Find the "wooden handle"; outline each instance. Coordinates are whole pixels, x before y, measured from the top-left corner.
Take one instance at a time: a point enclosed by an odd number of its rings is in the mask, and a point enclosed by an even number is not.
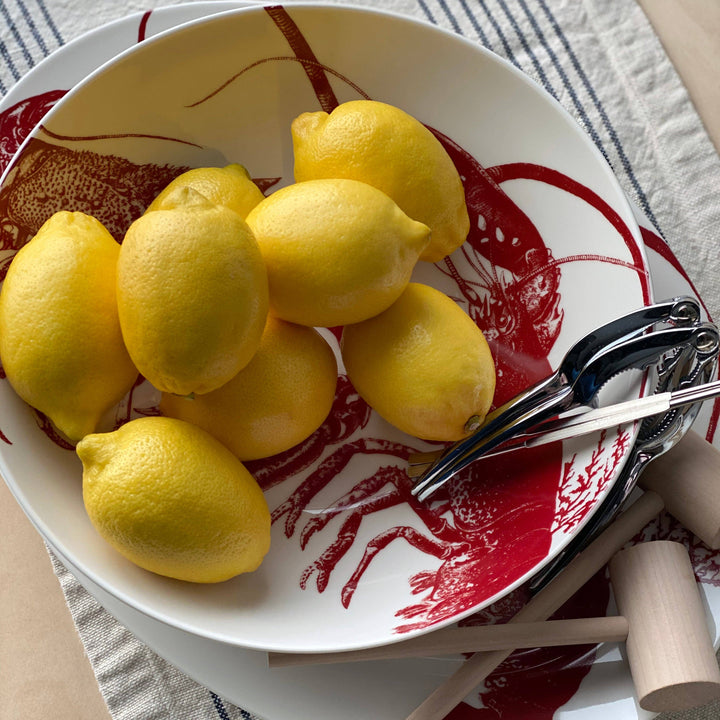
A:
[[[572,561],[563,571],[512,618],[510,622],[545,620],[562,605],[599,570],[629,541],[663,509],[663,500],[658,494],[650,491],[645,493],[622,514],[589,546]],[[407,720],[441,720],[511,654],[512,650],[500,650],[487,653],[475,653],[419,706],[408,716]]]
[[[640,478],[641,487],[655,491],[663,497],[667,511],[702,540],[709,548],[716,549],[720,548],[720,451],[714,447],[695,432],[691,431],[675,447],[652,463]]]
[[[628,633],[628,621],[622,616],[604,617],[458,627],[442,629],[407,641],[356,651],[305,654],[291,653],[268,653],[268,665],[272,668],[304,665],[425,657],[485,651],[587,644],[625,640]]]
[[[629,625],[626,651],[640,707],[655,712],[675,712],[703,705],[720,695],[720,673],[706,619],[689,556],[684,546],[677,542],[657,541],[640,544],[618,553],[610,563],[610,575],[619,611],[627,618]]]

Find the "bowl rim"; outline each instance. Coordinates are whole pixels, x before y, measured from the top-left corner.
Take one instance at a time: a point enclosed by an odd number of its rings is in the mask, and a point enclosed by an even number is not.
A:
[[[302,0],[290,0],[278,5],[293,10],[311,10],[350,16],[357,13],[381,18],[385,17],[435,33],[465,46],[469,51],[478,53],[509,72],[531,92],[553,107],[567,122],[567,126],[590,152],[597,170],[602,170],[606,182],[617,191],[612,203],[622,206],[625,221],[632,235],[646,273],[649,278],[648,261],[632,206],[606,158],[565,107],[528,75],[509,61],[475,41],[426,20],[383,8],[365,6],[354,3],[333,4],[306,2]],[[124,604],[156,620],[189,633],[239,647],[262,651],[284,651],[285,647],[275,647],[269,644],[250,644],[217,631],[206,629],[174,616],[168,616],[160,610],[138,600],[80,562],[32,507],[6,462],[4,452],[0,446],[0,473],[13,496],[47,544],[69,563],[75,566],[93,582]],[[48,121],[88,85],[95,82],[118,62],[144,52],[148,47],[163,44],[167,39],[201,26],[223,22],[226,18],[261,13],[275,4],[263,3],[227,9],[181,23],[161,31],[121,51],[89,73],[56,102],[27,135],[0,176],[0,190],[18,160]],[[476,608],[448,621],[414,632],[396,634],[382,643],[374,642],[369,644],[355,643],[343,649],[359,649],[375,647],[379,644],[391,644],[433,631],[477,611]],[[527,579],[523,576],[504,588],[499,597],[505,596]],[[536,573],[563,548],[559,547],[549,552],[543,563],[534,569]],[[106,25],[120,23],[132,16],[138,17],[144,14],[140,12],[125,16]],[[627,455],[615,469],[615,473],[619,472],[627,459]],[[591,510],[575,532],[593,515]],[[293,649],[298,653],[319,651],[315,649],[305,650]],[[648,291],[652,301],[652,283],[648,281]],[[55,52],[42,61],[49,64]],[[632,435],[632,444],[637,433],[636,427]],[[54,52],[63,51],[63,46]]]

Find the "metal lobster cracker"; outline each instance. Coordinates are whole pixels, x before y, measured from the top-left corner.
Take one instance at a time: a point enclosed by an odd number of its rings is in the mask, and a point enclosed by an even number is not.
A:
[[[677,380],[678,374],[684,372],[699,382],[706,382],[707,376],[703,370],[717,354],[718,332],[714,325],[701,322],[699,303],[690,297],[677,297],[632,312],[608,323],[587,334],[571,347],[555,372],[489,414],[482,425],[468,437],[451,446],[429,465],[415,483],[412,492],[421,500],[426,499],[458,472],[481,456],[494,454],[528,433],[540,433],[570,415],[590,409],[596,402],[598,392],[611,378],[628,369],[646,370],[656,365],[661,376],[660,388],[665,377],[667,389],[683,387]],[[687,365],[697,363],[695,371]]]
[[[546,586],[568,563],[575,555],[585,549],[616,516],[637,483],[639,477],[650,462],[672,448],[683,438],[694,422],[703,402],[697,401],[691,404],[673,407],[662,413],[643,419],[634,445],[623,468],[605,497],[593,513],[589,520],[554,560],[534,576],[528,588],[534,593]],[[718,335],[699,325],[695,341],[677,349],[661,359],[655,369],[656,379],[655,394],[670,392],[677,396],[693,389],[703,392],[713,391],[719,383],[710,383],[717,369],[720,346]]]

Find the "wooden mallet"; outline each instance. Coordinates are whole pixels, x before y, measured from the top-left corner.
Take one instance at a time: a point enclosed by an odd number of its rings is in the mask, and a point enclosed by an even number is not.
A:
[[[645,492],[551,582],[536,595],[505,625],[443,629],[416,639],[367,650],[323,655],[269,654],[270,666],[378,659],[462,652],[475,652],[409,716],[407,720],[441,720],[517,648],[624,640],[640,706],[654,712],[673,711],[701,705],[720,695],[720,675],[705,615],[687,551],[678,543],[652,542],[621,549],[665,508],[713,550],[720,546],[720,452],[692,431],[678,445],[648,468],[640,480]],[[620,617],[595,618],[547,622],[548,618],[608,562]]]

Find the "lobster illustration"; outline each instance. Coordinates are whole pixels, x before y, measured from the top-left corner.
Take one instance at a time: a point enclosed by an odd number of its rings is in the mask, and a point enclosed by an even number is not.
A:
[[[299,580],[305,588],[314,575],[318,591],[326,591],[333,570],[355,541],[363,517],[397,505],[408,505],[427,532],[410,525],[390,527],[369,541],[360,563],[341,591],[341,601],[347,607],[372,559],[392,542],[401,538],[417,549],[441,561],[439,570],[419,574],[410,580],[414,594],[428,594],[422,601],[397,613],[410,621],[397,629],[403,633],[459,615],[493,595],[510,578],[497,576],[495,568],[506,566],[500,554],[521,555],[526,562],[515,564],[513,581],[532,568],[548,551],[558,495],[557,468],[562,460],[558,447],[496,459],[468,469],[451,483],[436,503],[428,507],[414,501],[402,464],[412,450],[404,444],[361,435],[335,449],[273,512],[274,523],[283,518],[286,537],[294,536],[302,516],[316,495],[346,468],[352,457],[360,453],[396,459],[391,464],[381,465],[371,477],[360,479],[350,490],[321,511],[316,507],[298,537],[303,548],[341,512],[344,519],[335,540],[306,569]],[[560,272],[532,223],[471,156],[439,134],[464,178],[472,232],[461,249],[438,265],[439,271],[455,279],[459,301],[485,331],[493,351],[502,385],[495,402],[502,402],[550,372],[546,357],[557,337],[561,323],[558,288]],[[618,458],[627,448],[629,437],[623,433],[611,439],[602,437],[591,464],[578,473],[581,481],[597,473],[596,493],[602,491]],[[565,490],[574,493],[580,518],[594,498],[587,481],[585,495],[568,481]],[[273,476],[259,467],[253,470],[262,483]],[[528,502],[518,502],[518,488],[527,495]],[[565,467],[566,480],[572,469]]]

